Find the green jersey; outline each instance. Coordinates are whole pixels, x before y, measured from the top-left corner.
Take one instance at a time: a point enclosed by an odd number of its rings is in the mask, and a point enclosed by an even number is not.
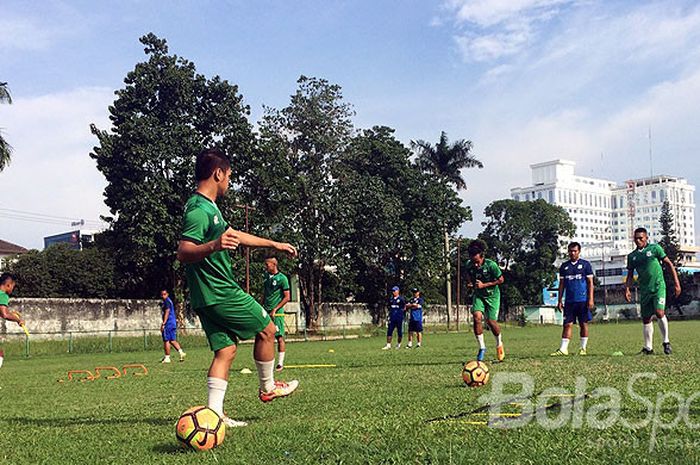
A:
[[[0,290],[0,305],[7,306],[9,305],[9,295],[5,292],[6,291]]]
[[[660,262],[667,256],[662,247],[657,244],[648,244],[642,249],[637,249],[628,255],[627,260],[627,268],[629,273],[637,272],[640,292],[645,295],[655,293],[665,289],[665,285],[662,268]]]
[[[263,306],[268,312],[275,308],[284,298],[284,291],[289,291],[290,289],[288,278],[283,273],[279,272],[273,276],[268,274],[264,282],[264,301]],[[284,307],[278,309],[275,315],[280,316],[284,315]]]
[[[185,269],[190,295],[191,308],[196,309],[232,300],[241,289],[234,279],[231,259],[228,250],[220,250],[211,254],[199,262],[186,264]],[[197,244],[203,244],[217,239],[226,231],[229,226],[224,220],[220,211],[215,203],[197,192],[187,202],[185,209],[182,239]]]
[[[495,261],[486,258],[480,267],[475,266],[471,261],[467,263],[466,270],[474,286],[475,297],[481,297],[481,298],[494,296],[500,297],[500,290],[498,285],[491,287],[479,289],[476,288],[476,281],[478,280],[484,283],[496,281],[498,279],[502,276],[502,271]]]

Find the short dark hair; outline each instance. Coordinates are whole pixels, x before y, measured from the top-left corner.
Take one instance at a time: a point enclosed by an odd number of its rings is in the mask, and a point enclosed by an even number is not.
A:
[[[569,243],[567,249],[576,248],[580,251],[581,249],[581,244],[577,242],[574,241]]]
[[[486,248],[485,244],[483,241],[479,240],[473,240],[469,245],[467,249],[468,253],[470,257],[481,254],[483,254]]]
[[[12,274],[8,272],[7,272],[0,274],[0,285],[5,284],[5,282],[9,280],[16,281],[16,277]]]
[[[644,233],[644,234],[648,235],[647,229],[643,227],[639,227],[634,230],[634,234],[640,233]]]
[[[231,164],[229,159],[223,151],[217,148],[211,148],[201,151],[197,156],[195,166],[195,177],[198,182],[210,178],[216,169],[221,169],[225,171],[230,168]]]

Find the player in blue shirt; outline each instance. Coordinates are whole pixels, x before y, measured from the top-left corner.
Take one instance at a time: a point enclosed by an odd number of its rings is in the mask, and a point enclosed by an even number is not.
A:
[[[161,293],[162,300],[161,304],[162,314],[162,318],[161,331],[164,343],[164,350],[165,354],[160,363],[171,363],[170,354],[170,348],[171,344],[179,353],[181,363],[185,360],[186,353],[182,349],[180,345],[177,341],[177,326],[174,305],[170,298],[167,290],[162,290]]]
[[[408,328],[409,332],[407,348],[412,348],[412,337],[415,332],[416,334],[417,344],[416,348],[420,348],[422,343],[423,319],[423,310],[424,300],[421,296],[418,288],[412,288],[413,296],[406,305],[406,309],[410,312],[409,317],[409,323]]]
[[[588,323],[592,318],[591,312],[594,308],[594,292],[593,271],[589,262],[579,258],[581,247],[578,242],[571,242],[568,246],[569,260],[562,264],[559,271],[559,286],[558,309],[564,312],[563,330],[560,348],[550,355],[555,356],[568,356],[568,346],[572,332],[572,324],[577,320],[580,327],[580,339],[581,347],[578,355],[587,355]],[[562,299],[565,295],[565,303],[562,305]]]
[[[389,317],[387,335],[387,343],[381,350],[387,350],[391,348],[392,336],[395,328],[397,331],[398,340],[396,348],[400,350],[403,332],[403,321],[406,308],[406,301],[400,294],[400,289],[397,285],[392,288],[392,295],[389,300]]]

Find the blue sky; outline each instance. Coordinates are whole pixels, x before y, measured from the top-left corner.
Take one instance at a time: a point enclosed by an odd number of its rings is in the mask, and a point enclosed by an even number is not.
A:
[[[96,140],[89,134],[89,123],[108,128],[107,109],[127,72],[144,57],[138,38],[149,31],[167,39],[172,52],[192,60],[202,74],[219,75],[238,85],[256,121],[263,105],[285,106],[300,74],[322,77],[342,86],[346,100],[355,106],[357,128],[381,124],[393,127],[400,140],[437,140],[442,129],[453,139],[472,139],[476,156],[485,163],[484,169],[463,172],[470,189],[460,194],[475,211],[475,221],[464,226],[461,233],[472,236],[479,232],[483,208],[492,200],[508,197],[510,187],[530,184],[529,164],[556,158],[576,160],[578,173],[619,181],[649,175],[648,132],[651,126],[655,174],[685,175],[692,184],[700,185],[700,111],[700,4],[688,1],[500,0],[292,1],[128,1],[115,2],[3,0],[0,10],[0,81],[8,81],[15,104],[0,106],[0,126],[15,150],[11,166],[0,174],[0,238],[28,247],[41,248],[43,236],[69,229],[70,218],[94,222],[107,211],[102,201],[104,181],[88,154]],[[7,209],[59,216],[50,224],[8,218]]]

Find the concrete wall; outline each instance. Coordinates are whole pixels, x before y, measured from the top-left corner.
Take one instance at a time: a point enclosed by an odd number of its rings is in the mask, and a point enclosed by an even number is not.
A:
[[[159,329],[161,320],[160,300],[114,300],[92,299],[61,299],[11,298],[9,309],[20,312],[30,332],[40,337],[40,333],[97,332],[115,330],[123,330]],[[0,320],[0,334],[22,333],[21,329],[13,322]]]
[[[38,338],[51,336],[41,333],[84,334],[112,331],[124,332],[119,335],[129,335],[128,331],[140,331],[146,329],[152,332],[158,332],[161,319],[160,300],[125,300],[37,298],[11,298],[10,309],[20,312],[25,320],[30,333]],[[323,307],[317,323],[319,328],[358,328],[364,325],[373,325],[372,317],[367,305],[360,303],[325,303]],[[285,319],[288,332],[292,333],[303,332],[306,323],[299,303],[291,303],[286,306]],[[425,325],[447,324],[447,317],[444,305],[429,305],[424,312]],[[15,323],[0,320],[0,335],[19,335],[23,332]],[[187,328],[201,328],[199,318],[193,317],[184,322]],[[460,322],[465,323],[469,312],[466,306],[460,306]],[[453,310],[450,320],[453,325],[456,321],[456,306]]]
[[[141,331],[145,329],[158,333],[161,319],[160,300],[51,299],[17,298],[10,301],[10,309],[19,311],[26,321],[29,331],[37,337],[51,337],[40,333],[96,333],[110,331],[125,331],[121,335],[129,335],[128,331]],[[357,328],[363,325],[372,325],[372,317],[368,307],[364,304],[356,303],[325,303],[323,307],[317,323],[319,328]],[[303,332],[305,325],[304,316],[298,303],[290,303],[286,308],[286,324],[289,333]],[[544,316],[545,322],[557,323],[561,321],[560,314],[551,307],[529,307],[523,311],[528,320],[533,323],[541,322],[540,316]],[[424,321],[426,325],[445,325],[447,321],[445,306],[430,304],[424,312]],[[609,320],[639,318],[638,309],[633,305],[608,305]],[[0,320],[0,335],[19,335],[23,332],[15,323]],[[700,317],[700,301],[695,301],[691,304],[683,308],[683,317]],[[467,306],[460,306],[460,324],[468,324],[470,314]],[[186,328],[201,328],[198,318],[193,317],[185,322]],[[453,326],[458,319],[455,306],[449,321]],[[601,319],[604,311],[600,307],[595,315],[595,319]],[[672,309],[669,313],[672,318],[679,317]]]

